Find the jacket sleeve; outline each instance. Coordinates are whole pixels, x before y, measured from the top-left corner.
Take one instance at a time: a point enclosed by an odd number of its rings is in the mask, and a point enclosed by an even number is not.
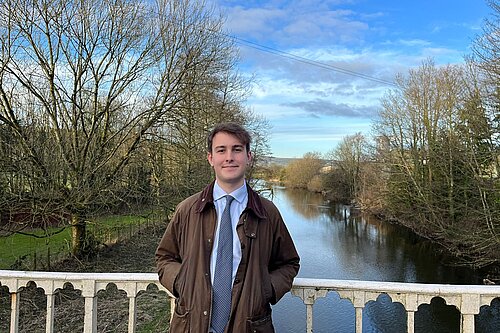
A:
[[[179,210],[177,209],[172,219],[168,225],[164,234],[157,248],[155,256],[156,261],[156,265],[160,283],[172,293],[175,297],[179,296],[175,288],[175,281],[180,269],[182,260],[181,251],[179,245],[180,225],[181,219]]]
[[[274,299],[271,300],[271,304],[277,303],[292,287],[294,277],[297,275],[300,267],[299,263],[300,259],[292,239],[284,222],[276,207],[275,224],[271,259],[269,265],[269,269],[274,295]]]

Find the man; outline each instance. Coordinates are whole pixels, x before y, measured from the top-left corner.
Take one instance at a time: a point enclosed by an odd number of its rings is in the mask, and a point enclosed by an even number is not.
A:
[[[245,181],[245,172],[252,158],[250,150],[250,134],[242,127],[232,122],[217,125],[208,136],[208,161],[215,171],[215,180],[202,191],[186,199],[178,205],[174,214],[156,251],[157,268],[160,282],[176,297],[176,305],[170,327],[171,333],[190,332],[201,333],[208,332],[221,333],[274,332],[271,316],[271,305],[277,302],[291,289],[293,280],[299,269],[299,257],[292,240],[279,212],[272,202],[259,196]]]

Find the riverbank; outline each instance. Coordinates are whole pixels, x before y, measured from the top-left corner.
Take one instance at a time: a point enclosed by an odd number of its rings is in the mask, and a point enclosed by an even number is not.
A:
[[[500,262],[498,262],[478,268],[473,265],[466,262],[457,253],[446,246],[447,242],[446,240],[438,241],[427,235],[419,233],[417,229],[411,227],[411,225],[393,217],[389,217],[378,211],[374,212],[368,209],[365,209],[356,204],[351,204],[350,207],[355,208],[352,210],[356,215],[366,214],[370,215],[381,221],[388,224],[395,225],[406,230],[417,239],[423,240],[432,244],[434,249],[441,258],[443,265],[454,267],[465,267],[474,271],[478,278],[479,283],[486,284],[500,284]]]
[[[500,261],[485,265],[478,264],[478,261],[469,260],[463,255],[467,253],[466,248],[467,245],[460,242],[451,240],[451,234],[445,232],[439,237],[433,237],[428,234],[422,233],[417,229],[412,227],[412,223],[404,223],[396,218],[393,218],[386,215],[379,209],[374,211],[365,206],[353,201],[341,202],[330,192],[307,189],[293,189],[287,188],[291,191],[298,190],[313,194],[322,196],[325,202],[332,206],[338,203],[345,206],[350,212],[350,216],[371,216],[380,221],[392,225],[397,226],[405,230],[415,242],[424,242],[430,244],[429,246],[440,259],[440,264],[455,269],[460,269],[465,268],[473,271],[475,276],[473,284],[500,284]],[[269,185],[276,189],[288,189],[280,183],[267,181]],[[468,244],[473,246],[475,244]]]

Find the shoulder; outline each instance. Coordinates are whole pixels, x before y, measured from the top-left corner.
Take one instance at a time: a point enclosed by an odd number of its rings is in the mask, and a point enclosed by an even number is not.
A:
[[[279,209],[276,206],[271,200],[264,197],[260,195],[257,195],[257,199],[258,203],[257,205],[262,213],[263,217],[264,216],[271,221],[281,221],[282,219]]]
[[[270,200],[266,198],[259,195],[259,198],[263,207],[265,211],[269,212],[269,211],[273,212],[278,210],[275,204]]]
[[[176,207],[176,214],[182,214],[190,212],[196,209],[196,207],[198,203],[201,199],[201,193],[203,192],[198,192],[181,201]]]

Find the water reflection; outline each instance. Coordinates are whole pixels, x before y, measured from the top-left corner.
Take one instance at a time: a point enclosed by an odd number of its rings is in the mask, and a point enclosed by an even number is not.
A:
[[[441,263],[441,258],[430,243],[416,237],[403,228],[362,215],[351,216],[348,206],[331,204],[320,195],[306,191],[275,188],[273,200],[282,214],[301,256],[301,268],[298,277],[404,282],[478,284],[477,278],[471,270],[448,268]],[[314,307],[314,332],[354,332],[354,308],[350,302],[342,299],[334,292],[330,292],[326,297],[317,301]],[[363,332],[406,332],[406,312],[401,304],[392,302],[389,296],[381,295],[376,302],[371,302],[367,305],[363,314]],[[442,299],[436,298],[428,305],[423,305],[415,318],[416,332],[454,332],[460,321],[455,312]],[[287,294],[282,302],[273,308],[277,332],[305,332],[305,307],[300,299]],[[495,314],[499,306],[494,305],[481,313],[485,329],[477,327],[482,332],[490,332],[490,327],[496,327],[500,316]],[[439,327],[437,331],[431,327]]]
[[[288,191],[283,188],[275,188],[275,195],[279,196],[284,195],[289,202],[290,206],[297,215],[301,217],[305,218],[305,221],[313,221],[319,217],[323,214],[322,210],[331,210],[330,204],[328,206],[322,196],[308,191],[298,190],[288,190]]]
[[[407,318],[406,311],[401,303],[393,303],[391,298],[386,294],[380,294],[376,301],[371,301],[367,303],[363,311],[363,322],[370,327],[371,327],[373,332],[378,332],[395,333],[406,332]]]
[[[496,333],[500,332],[500,298],[496,298],[491,302],[490,306],[482,306],[480,313],[476,317],[475,323],[476,323],[476,333],[491,332],[496,332]]]
[[[447,305],[443,298],[436,297],[432,299],[430,304],[423,304],[418,307],[418,310],[415,314],[415,330],[418,332],[438,333],[449,332],[460,332],[460,312],[452,305]],[[428,324],[432,322],[432,325]]]
[[[405,229],[389,223],[383,223],[375,218],[361,215],[351,216],[348,206],[337,204],[330,204],[319,194],[301,190],[288,190],[276,187],[273,200],[280,210],[303,258],[299,276],[317,278],[349,279],[406,282],[441,283],[477,283],[473,272],[463,269],[454,269],[444,266],[430,243],[413,236]]]

